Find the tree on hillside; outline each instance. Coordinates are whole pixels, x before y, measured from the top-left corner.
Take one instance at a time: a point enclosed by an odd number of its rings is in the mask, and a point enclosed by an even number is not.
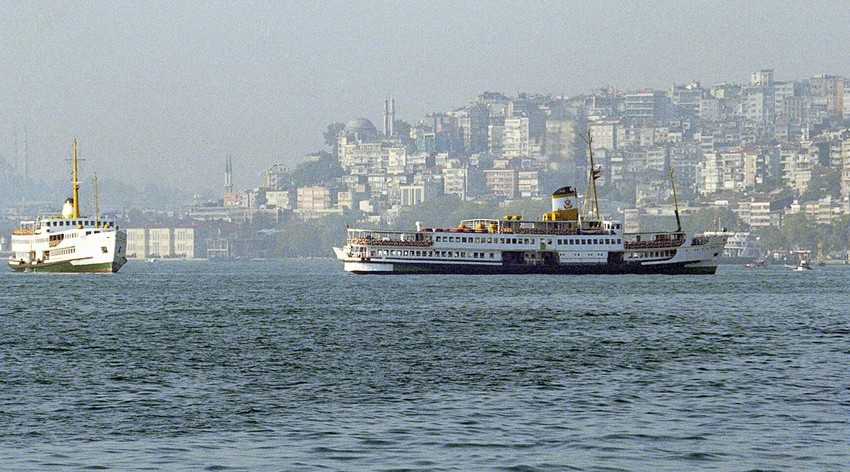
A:
[[[412,128],[411,124],[403,120],[394,120],[393,125],[393,130],[396,136],[407,138],[409,138],[411,129]]]
[[[346,126],[342,123],[336,122],[328,125],[327,129],[323,135],[325,144],[332,150],[332,154],[336,156],[337,150],[337,140],[339,132]]]
[[[703,208],[692,214],[682,218],[683,229],[690,233],[699,233],[709,231],[719,231],[725,228],[727,231],[734,231],[740,228],[740,222],[736,214],[728,207],[712,206]]]
[[[829,196],[834,200],[839,199],[841,194],[841,178],[840,173],[830,167],[816,166],[812,171],[812,176],[809,182],[806,190],[801,196],[801,201],[814,201]]]
[[[314,185],[321,185],[329,183],[334,179],[343,175],[344,172],[337,159],[334,155],[325,151],[319,151],[313,154],[319,157],[297,165],[291,174],[292,180],[295,185],[299,187]]]

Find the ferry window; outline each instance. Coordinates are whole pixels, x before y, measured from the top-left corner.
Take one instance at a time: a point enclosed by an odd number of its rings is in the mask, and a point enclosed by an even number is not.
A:
[[[465,242],[463,243],[467,242],[467,238],[466,237],[462,237],[461,240],[461,242]]]
[[[490,253],[490,258],[493,259],[494,259],[495,256],[494,253]]]
[[[593,244],[598,244],[598,239],[593,239]]]

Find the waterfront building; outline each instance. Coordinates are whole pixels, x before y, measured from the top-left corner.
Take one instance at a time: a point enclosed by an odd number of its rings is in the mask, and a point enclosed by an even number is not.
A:
[[[812,176],[813,159],[809,153],[797,146],[787,147],[781,146],[779,155],[782,177],[782,179],[786,186],[799,192],[805,191]]]
[[[683,86],[672,85],[670,91],[670,98],[672,103],[677,109],[679,116],[696,116],[698,112],[704,92],[698,81],[693,81]]]
[[[300,210],[326,210],[332,208],[334,203],[331,190],[329,188],[321,186],[312,186],[308,187],[301,187],[297,189],[296,203],[296,208]]]
[[[517,192],[517,173],[515,169],[507,168],[496,168],[484,170],[485,178],[485,184],[490,193],[496,196],[508,199],[512,199],[516,198]]]
[[[289,179],[290,173],[283,164],[276,164],[268,169],[261,172],[261,186],[266,189],[276,191],[284,190],[290,188],[292,184]]]
[[[669,97],[662,91],[645,90],[633,93],[625,94],[624,99],[624,117],[638,120],[649,121],[659,121],[667,118],[667,112],[670,101]]]
[[[702,196],[720,192],[733,192],[743,190],[745,177],[744,170],[744,161],[742,152],[738,151],[731,152],[712,152],[704,154],[702,161],[698,167],[698,191]]]
[[[269,190],[265,192],[266,206],[270,207],[274,207],[282,209],[294,209],[296,205],[296,194],[291,190]]]
[[[535,170],[519,170],[517,173],[517,186],[519,197],[540,197],[539,178],[539,171]]]
[[[588,129],[592,139],[594,151],[601,149],[616,150],[618,147],[618,141],[617,141],[619,126],[619,121],[597,121],[597,122],[588,122]]]
[[[448,195],[456,195],[462,200],[466,200],[469,184],[469,168],[462,166],[459,163],[455,165],[448,165],[442,169],[443,175],[444,193]]]
[[[850,200],[850,137],[849,137],[841,141],[841,156],[842,160],[841,181],[841,194],[845,201]]]
[[[844,87],[845,83],[843,78],[835,75],[820,74],[809,79],[809,92],[812,97],[822,97],[826,99],[826,112],[829,114],[839,114],[843,113],[844,105]]]

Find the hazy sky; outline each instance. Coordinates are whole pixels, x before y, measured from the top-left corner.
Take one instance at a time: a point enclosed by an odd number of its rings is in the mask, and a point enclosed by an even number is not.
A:
[[[309,152],[321,148],[327,124],[364,115],[380,127],[384,97],[395,96],[397,118],[413,122],[428,112],[456,108],[483,91],[579,94],[608,84],[621,89],[644,87],[664,88],[696,78],[706,85],[723,81],[747,83],[750,71],[774,67],[777,81],[826,73],[850,76],[850,12],[845,1],[740,1],[716,2],[490,1],[430,2],[426,1],[242,2],[170,1],[44,2],[0,0],[0,155],[13,161],[15,131],[22,150],[24,129],[28,134],[31,173],[42,172],[47,180],[65,177],[72,136],[78,137],[86,175],[95,169],[102,178],[120,178],[143,185],[154,182],[199,191],[221,188],[225,157],[233,155],[236,188],[257,187],[260,171],[276,163],[295,165]]]

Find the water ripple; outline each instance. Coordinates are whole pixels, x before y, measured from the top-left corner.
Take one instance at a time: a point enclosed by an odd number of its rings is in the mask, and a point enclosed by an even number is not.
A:
[[[588,276],[469,277],[463,276],[360,277],[343,274],[335,263],[320,261],[131,264],[114,277],[72,277],[3,273],[0,278],[4,306],[0,310],[0,465],[8,470],[410,470],[603,471],[672,470],[842,470],[850,461],[850,384],[845,380],[850,364],[846,310],[850,271],[842,267],[819,268],[806,278],[774,268],[756,272],[725,266],[716,277]]]

